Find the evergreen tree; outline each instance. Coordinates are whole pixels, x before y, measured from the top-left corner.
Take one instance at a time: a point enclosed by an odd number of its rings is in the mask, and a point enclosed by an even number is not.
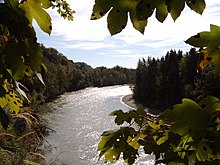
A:
[[[158,71],[158,64],[156,60],[154,59],[156,58],[151,59],[150,56],[147,61],[148,64],[146,76],[147,76],[144,83],[145,84],[147,85],[147,91],[145,100],[146,104],[147,105],[151,105],[156,104],[155,101],[158,97],[157,92],[158,94],[158,84],[157,80],[158,74],[157,75]]]
[[[144,92],[145,86],[144,82],[145,78],[145,75],[147,71],[147,68],[145,64],[145,62],[144,58],[142,62],[140,59],[139,59],[136,71],[136,75],[134,87],[133,92],[133,98],[134,98],[136,102],[141,103],[143,103],[145,99],[145,95]]]

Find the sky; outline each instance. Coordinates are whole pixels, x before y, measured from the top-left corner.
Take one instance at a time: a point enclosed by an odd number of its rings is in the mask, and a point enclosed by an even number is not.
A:
[[[69,59],[75,62],[85,62],[93,67],[104,66],[111,68],[117,65],[129,68],[136,68],[138,60],[142,58],[148,58],[149,56],[159,58],[166,55],[166,52],[172,49],[179,50],[186,52],[190,50],[191,46],[186,44],[184,41],[201,31],[209,31],[211,23],[220,26],[220,0],[206,0],[206,8],[202,15],[202,16],[192,11],[186,6],[180,17],[174,22],[169,14],[168,18],[162,23],[157,21],[154,14],[148,21],[148,22],[144,35],[134,29],[130,21],[130,19],[125,29],[117,35],[111,36],[107,28],[107,23],[106,16],[98,20],[90,20],[94,0],[68,0],[69,3],[72,9],[76,11],[73,21],[63,20],[55,10],[48,10],[51,16],[53,29],[50,36],[42,31],[36,26],[37,35],[39,43],[43,43],[47,47],[53,47]]]

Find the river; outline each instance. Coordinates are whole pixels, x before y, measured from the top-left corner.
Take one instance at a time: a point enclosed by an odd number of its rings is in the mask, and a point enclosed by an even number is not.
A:
[[[62,95],[57,99],[50,103],[46,105],[47,109],[47,113],[43,114],[43,119],[47,124],[48,127],[56,131],[47,136],[43,145],[45,149],[47,158],[51,164],[58,165],[64,164],[67,165],[104,165],[104,159],[98,160],[98,155],[97,146],[100,139],[101,132],[108,130],[118,128],[114,123],[114,117],[109,117],[108,114],[113,111],[119,109],[126,111],[130,110],[126,105],[121,102],[121,99],[124,95],[131,94],[131,91],[128,85],[123,86],[115,86],[99,88],[88,88],[79,91],[68,93]],[[143,155],[143,151],[139,154],[142,155],[135,164],[138,165],[154,165],[153,157],[149,156]],[[121,160],[117,162],[116,161],[115,165],[122,165],[125,163]]]

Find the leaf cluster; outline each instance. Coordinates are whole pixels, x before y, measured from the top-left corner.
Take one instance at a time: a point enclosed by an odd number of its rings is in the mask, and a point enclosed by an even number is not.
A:
[[[135,130],[131,125],[127,127],[122,127],[117,131],[109,132],[103,134],[98,149],[100,152],[100,157],[105,155],[105,160],[108,161],[113,162],[119,159],[120,154],[124,151],[124,146],[132,147],[131,154],[133,149],[138,149],[142,145],[146,154],[154,154],[156,159],[156,163],[175,164],[218,164],[220,161],[220,149],[217,145],[220,136],[219,131],[219,99],[210,96],[197,103],[189,99],[183,99],[181,104],[174,105],[172,109],[168,109],[161,113],[160,117],[152,122],[147,117],[141,125],[137,121],[142,120],[142,116],[130,116],[135,111],[125,112],[118,110],[109,115],[116,115],[115,122],[118,126],[126,122],[131,123],[132,120],[138,126],[138,130]],[[109,32],[113,35],[121,32],[126,27],[129,15],[134,28],[140,32],[144,33],[148,18],[152,16],[154,10],[156,14],[155,16],[158,21],[164,22],[169,12],[174,21],[179,17],[186,4],[191,9],[200,14],[202,14],[206,5],[204,0],[183,0],[177,1],[157,0],[153,1],[149,0],[130,0],[126,1],[120,0],[112,0],[108,1],[104,0],[96,0],[91,17],[93,20],[101,18],[108,13],[107,20]],[[203,70],[210,61],[214,64],[215,70],[218,74],[219,70],[219,27],[211,24],[210,28],[210,32],[202,32],[188,39],[186,43],[200,48],[200,59],[198,64],[199,69]],[[122,147],[116,145],[117,140],[121,141],[120,137],[124,137],[123,143],[119,143]],[[129,164],[133,164],[135,160],[129,161],[124,157],[125,162]],[[121,128],[126,129],[126,130],[131,133],[125,135]],[[130,157],[136,159],[138,152]],[[145,87],[149,91],[151,87]],[[134,131],[129,131],[132,127]],[[142,81],[141,76],[139,81]]]
[[[121,125],[125,122],[129,123],[130,125],[126,127],[120,127],[118,130],[103,132],[101,141],[99,143],[98,149],[100,152],[100,157],[105,155],[105,160],[108,161],[113,162],[119,159],[121,152],[126,163],[133,164],[138,155],[138,150],[143,146],[145,154],[154,154],[156,164],[162,163],[169,164],[205,164],[220,163],[220,148],[218,144],[220,137],[219,131],[220,119],[219,113],[220,103],[217,97],[209,96],[197,103],[189,99],[183,99],[182,103],[174,105],[172,109],[168,109],[160,114],[159,118],[152,120],[149,118],[144,110],[132,110],[128,112],[124,112],[120,110],[115,111],[110,114],[110,116],[116,116],[115,121],[117,125]],[[124,155],[125,149],[129,152],[130,160]]]
[[[220,27],[216,25],[212,25],[211,23],[210,27],[210,31],[205,31],[201,32],[196,35],[193,36],[186,40],[186,44],[187,43],[193,46],[201,48],[201,54],[199,63],[200,65],[201,70],[204,70],[207,65],[207,64],[211,63],[214,67],[214,70],[216,74],[220,74],[219,69],[220,71],[220,31]]]
[[[134,28],[143,34],[145,29],[147,25],[148,20],[152,15],[155,10],[155,17],[159,22],[163,22],[167,17],[169,13],[174,21],[179,17],[182,11],[185,7],[186,4],[189,8],[197,13],[202,14],[204,10],[206,5],[204,0],[177,0],[179,1],[173,0],[125,0],[95,0],[95,3],[91,17],[92,20],[95,20],[101,18],[108,13],[107,19],[109,32],[113,35],[119,33],[126,27],[128,19],[128,14],[129,16]]]
[[[0,67],[0,103],[1,111],[5,111],[1,114],[7,114],[8,109],[17,114],[23,105],[23,99],[26,99],[26,103],[29,101],[25,93],[27,90],[20,82],[23,78],[27,76],[32,76],[34,73],[38,79],[44,84],[41,74],[42,70],[47,69],[43,63],[42,65],[43,60],[42,51],[37,41],[35,30],[32,24],[33,20],[35,20],[42,31],[43,31],[49,35],[51,34],[52,26],[51,18],[46,9],[53,7],[58,8],[58,12],[65,18],[72,20],[74,11],[70,9],[69,4],[65,1],[55,1],[55,2],[48,0],[24,0],[20,1],[16,0],[4,0],[0,5]],[[1,122],[5,129],[7,127],[4,118]]]
[[[129,127],[120,127],[120,129],[103,132],[101,141],[99,142],[98,149],[100,152],[100,156],[99,154],[100,159],[104,154],[105,158],[105,162],[109,161],[112,163],[118,160],[119,159],[121,154],[123,155],[123,158],[127,164],[133,164],[137,158],[138,154],[138,150],[140,146],[137,142],[138,138],[142,135],[141,134],[133,128],[128,126]],[[115,121],[116,125],[121,125],[125,122],[129,123],[130,124],[134,122],[138,124],[141,128],[142,126],[147,113],[142,109],[140,109],[136,111],[133,110],[128,112],[124,112],[121,110],[117,110],[108,115],[112,116],[116,116]]]
[[[6,0],[0,4],[0,59],[1,57],[0,64],[1,65],[0,72],[0,105],[2,110],[6,111],[7,107],[12,111],[18,114],[19,110],[23,105],[23,98],[28,99],[25,93],[22,89],[22,85],[18,82],[25,76],[29,76],[35,73],[41,78],[40,74],[42,63],[42,54],[38,43],[37,42],[36,34],[32,24],[33,18],[43,31],[49,34],[51,33],[51,19],[49,15],[44,9],[51,7],[51,3],[47,0],[38,1],[30,0],[24,1],[10,0]]]
[[[74,15],[75,11],[71,9],[69,4],[68,4],[66,0],[51,0],[52,6],[52,8],[57,8],[57,12],[61,15],[59,16],[63,17],[65,20],[66,18],[70,21],[72,21],[74,17],[73,18],[73,13]]]

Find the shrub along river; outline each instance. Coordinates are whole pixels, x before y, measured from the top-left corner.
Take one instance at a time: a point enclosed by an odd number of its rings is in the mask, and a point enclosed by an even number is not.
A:
[[[119,109],[126,111],[130,110],[126,105],[121,102],[121,98],[125,95],[131,94],[131,91],[128,85],[123,86],[115,86],[99,88],[89,88],[82,90],[65,94],[60,96],[59,98],[50,103],[46,104],[47,113],[43,115],[43,119],[47,123],[47,127],[48,127],[56,131],[51,133],[47,136],[43,145],[48,159],[51,164],[62,165],[60,164],[73,165],[104,165],[104,159],[98,160],[99,153],[97,150],[97,146],[100,139],[101,132],[112,129],[116,129],[117,127],[114,123],[114,117],[109,117],[108,114],[113,111]],[[149,165],[154,164],[153,156],[146,156],[142,151],[140,154],[141,157],[136,161],[135,165]],[[114,164],[117,165],[122,165],[125,163],[121,160]]]

